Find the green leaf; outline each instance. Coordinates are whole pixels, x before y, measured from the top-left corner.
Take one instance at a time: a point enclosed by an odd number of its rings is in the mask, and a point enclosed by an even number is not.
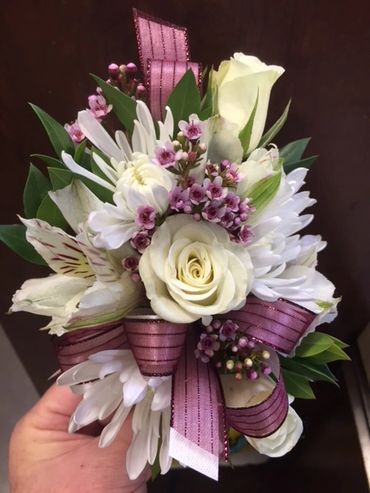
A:
[[[296,350],[296,356],[304,358],[313,356],[325,351],[333,345],[332,339],[326,334],[318,332],[312,332],[305,337],[302,341],[300,345]]]
[[[279,153],[281,158],[284,158],[284,166],[290,163],[293,163],[301,160],[303,154],[307,146],[311,139],[311,137],[306,138],[290,142],[290,143],[280,149]]]
[[[319,364],[313,363],[310,359],[306,358],[302,359],[296,358],[281,358],[281,364],[283,368],[288,370],[300,376],[305,378],[310,381],[324,381],[338,385],[335,377],[327,366],[326,364]]]
[[[113,110],[119,120],[130,133],[132,133],[134,126],[134,120],[137,118],[136,113],[136,102],[131,98],[125,94],[123,92],[108,84],[103,80],[97,76],[91,74],[99,86],[103,91],[104,95],[108,101],[113,106]]]
[[[241,131],[239,135],[239,139],[242,145],[243,151],[245,156],[247,155],[250,144],[251,136],[252,136],[253,126],[255,116],[257,108],[259,96],[259,94],[257,94],[256,100],[253,108],[249,118],[245,126]]]
[[[68,224],[59,209],[47,194],[39,206],[37,213],[37,218],[43,220],[47,222],[52,226],[58,227],[65,230],[68,229]]]
[[[32,154],[31,157],[39,159],[48,166],[55,168],[65,168],[65,166],[63,162],[53,157],[47,156],[48,155],[36,154]]]
[[[73,143],[64,127],[48,114],[43,110],[36,105],[30,104],[33,109],[43,125],[49,137],[51,143],[57,155],[60,156],[63,150],[64,151],[72,155],[74,154],[74,147]]]
[[[51,184],[47,177],[43,175],[41,171],[31,163],[26,183],[23,194],[23,198],[24,210],[26,218],[31,218],[35,217],[39,206],[43,199],[51,188]]]
[[[279,188],[281,177],[281,171],[271,176],[263,179],[256,183],[248,194],[248,197],[251,201],[256,210],[259,211],[265,207],[272,199],[278,190]]]
[[[283,377],[286,389],[289,394],[295,397],[305,399],[315,399],[315,396],[309,383],[307,379],[291,372],[287,370],[283,369]]]
[[[349,345],[337,338],[331,335],[327,334],[333,341],[335,344],[337,346],[342,349],[350,347],[349,346]]]
[[[198,115],[200,114],[200,104],[201,106],[200,94],[193,71],[189,69],[180,80],[175,87],[169,97],[167,104],[171,109],[174,117],[174,128],[176,129],[180,120],[188,120],[190,114],[194,113]]]
[[[90,155],[85,152],[87,144],[87,139],[84,139],[76,148],[75,152],[74,157],[75,162],[79,164],[89,170],[90,170]]]
[[[328,363],[340,360],[345,361],[350,361],[351,359],[342,349],[334,344],[326,350],[315,356],[315,362],[318,363],[325,364],[323,363]]]
[[[0,225],[0,240],[8,247],[20,256],[26,260],[32,263],[39,265],[46,265],[45,261],[42,258],[36,251],[34,248],[26,239],[25,232],[26,234],[26,227],[22,224],[17,224],[13,225]]]
[[[297,168],[303,167],[309,169],[314,163],[317,159],[319,155],[316,155],[309,157],[299,161],[289,163],[288,165],[284,164],[284,169],[287,174]]]
[[[207,89],[201,103],[201,110],[199,116],[199,117],[202,121],[206,120],[212,116],[213,114],[213,103],[212,84],[212,80],[213,68],[212,68],[209,73],[208,80]]]
[[[49,176],[51,181],[52,187],[54,191],[57,190],[64,188],[69,185],[72,181],[74,177],[74,174],[70,171],[66,169],[52,168],[48,168]]]
[[[282,114],[272,127],[263,135],[257,147],[265,147],[274,138],[284,125],[287,118],[291,102],[291,100],[290,99]]]

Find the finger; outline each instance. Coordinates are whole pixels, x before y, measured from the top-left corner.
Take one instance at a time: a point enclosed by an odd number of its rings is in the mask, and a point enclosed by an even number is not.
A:
[[[65,431],[67,430],[70,417],[76,408],[82,397],[73,393],[69,387],[53,384],[46,392],[31,410],[29,413],[31,417],[38,421],[38,425],[45,429],[61,430]]]

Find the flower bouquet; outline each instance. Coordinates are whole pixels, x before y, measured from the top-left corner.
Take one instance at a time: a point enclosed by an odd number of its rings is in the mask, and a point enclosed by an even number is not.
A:
[[[166,474],[174,460],[217,480],[219,461],[233,462],[233,452],[249,446],[270,457],[282,456],[296,444],[302,432],[302,421],[290,405],[295,398],[315,398],[310,383],[319,380],[336,383],[326,363],[347,358],[342,341],[316,330],[317,326],[335,318],[337,307],[333,284],[316,270],[318,253],[326,246],[320,236],[299,234],[314,216],[301,213],[315,202],[301,187],[316,156],[302,157],[310,139],[297,140],[279,149],[273,142],[288,116],[289,104],[272,128],[264,132],[271,88],[284,71],[282,67],[265,64],[255,57],[237,53],[214,70],[202,70],[200,64],[190,61],[187,30],[134,10],[134,16],[142,76],[134,63],[108,65],[109,80],[94,77],[98,87],[74,122],[63,127],[39,107],[32,106],[51,139],[57,157],[33,156],[47,166],[48,177],[32,164],[24,191],[24,212],[19,224],[0,227],[0,239],[27,260],[48,266],[54,273],[44,278],[27,280],[13,297],[11,312],[24,311],[52,317],[45,328],[52,335],[61,372],[57,382],[84,396],[70,420],[69,431],[73,433],[96,420],[106,421],[98,446],[108,447],[131,411],[133,436],[125,464],[132,480],[150,463],[155,471]]]

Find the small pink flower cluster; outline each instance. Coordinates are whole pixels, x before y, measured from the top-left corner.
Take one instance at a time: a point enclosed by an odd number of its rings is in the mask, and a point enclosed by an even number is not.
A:
[[[155,230],[157,216],[154,208],[147,205],[143,205],[138,207],[135,221],[137,225],[140,229],[133,234],[130,241],[131,246],[141,254],[143,253],[146,248],[150,245],[151,238]]]
[[[240,329],[239,325],[231,320],[222,321],[215,319],[212,323],[205,328],[205,332],[201,333],[199,341],[195,350],[195,356],[205,363],[209,362],[211,358],[215,358],[215,367],[224,372],[235,374],[236,380],[241,380],[244,374],[247,379],[251,380],[255,380],[262,375],[268,376],[272,371],[271,367],[265,363],[270,357],[270,353],[266,350],[262,349],[254,338],[247,337]]]
[[[138,98],[144,97],[146,90],[142,83],[136,78],[137,68],[134,63],[129,63],[126,65],[118,65],[112,62],[108,67],[108,71],[109,77],[107,83],[116,87],[131,96],[135,96]],[[99,121],[106,117],[112,110],[112,105],[109,105],[103,95],[101,88],[98,87],[95,94],[88,96],[88,111]],[[70,124],[66,124],[65,128],[73,142],[80,143],[85,137],[79,125],[77,120],[76,120]]]
[[[206,166],[206,177],[201,184],[196,183],[194,179],[187,179],[187,187],[178,186],[174,188],[170,195],[170,208],[175,211],[180,213],[191,214],[194,219],[198,221],[202,219],[219,224],[228,231],[232,240],[240,243],[247,244],[250,240],[251,236],[250,229],[245,223],[253,209],[250,205],[248,200],[241,200],[237,194],[229,189],[235,187],[239,179],[237,166],[227,161],[224,161],[218,165],[211,164]]]
[[[103,95],[101,90],[98,86],[96,94],[88,95],[88,104],[89,106],[88,111],[100,122],[112,109],[112,105],[108,105],[106,100]],[[80,143],[85,137],[79,125],[77,120],[76,120],[70,124],[65,124],[65,128],[73,142]]]

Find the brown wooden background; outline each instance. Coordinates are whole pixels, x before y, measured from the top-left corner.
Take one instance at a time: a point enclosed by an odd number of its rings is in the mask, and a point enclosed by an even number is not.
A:
[[[338,319],[327,330],[351,342],[370,319],[370,244],[369,240],[370,184],[369,140],[370,76],[370,0],[190,0],[184,1],[156,0],[152,1],[82,0],[2,0],[0,4],[0,142],[1,156],[0,223],[13,223],[22,211],[21,198],[31,153],[50,153],[51,149],[43,130],[27,105],[27,100],[36,103],[62,123],[73,119],[77,111],[85,106],[87,96],[95,89],[88,72],[104,76],[108,62],[137,61],[137,55],[131,13],[133,6],[189,28],[193,60],[216,65],[236,51],[258,55],[265,62],[283,65],[287,71],[274,88],[270,116],[271,121],[277,117],[291,96],[293,103],[289,120],[277,142],[282,143],[312,135],[311,152],[321,156],[309,176],[308,185],[319,202],[314,208],[316,219],[309,229],[313,233],[321,233],[330,244],[320,258],[320,269],[333,280],[343,298]],[[194,491],[242,491],[253,488],[253,493],[266,492],[275,487],[276,491],[350,491],[361,493],[366,491],[360,457],[346,395],[323,384],[319,391],[320,399],[302,407],[309,434],[298,449],[286,458],[232,476],[225,472],[219,485],[184,471],[157,483],[153,491],[189,491],[191,483]],[[38,388],[42,391],[48,384],[46,378],[57,367],[50,351],[48,335],[37,331],[40,322],[33,316],[18,314],[11,317],[2,316],[2,323]],[[10,305],[10,296],[25,278],[47,274],[43,269],[28,265],[0,245],[1,277],[0,312],[4,313]]]

